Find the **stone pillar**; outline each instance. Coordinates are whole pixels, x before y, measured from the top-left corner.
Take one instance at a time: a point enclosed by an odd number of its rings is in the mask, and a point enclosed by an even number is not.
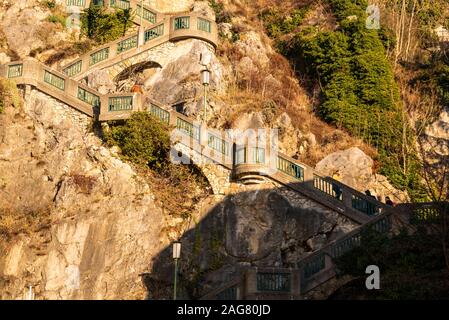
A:
[[[352,208],[352,193],[349,192],[349,190],[341,186],[342,190],[343,203],[346,208]]]
[[[256,295],[257,291],[257,268],[252,268],[254,269],[248,269],[245,274],[245,281],[244,279],[245,286],[244,299],[248,300],[249,299],[254,299]]]
[[[102,95],[100,98],[101,107],[100,108],[100,115],[106,115],[108,113],[109,105],[109,96],[107,95]]]
[[[291,294],[292,294],[294,298],[298,298],[300,296],[301,292],[301,273],[299,269],[296,269],[291,271],[291,282],[292,280],[291,287]]]
[[[138,45],[139,47],[143,45],[144,45],[145,39],[144,41],[145,29],[143,26],[139,26],[138,35]]]
[[[24,100],[27,101],[29,100],[31,93],[32,89],[31,85],[25,85],[24,96]]]
[[[77,98],[78,84],[77,82],[72,80],[67,77],[64,77],[65,83],[65,90],[64,90],[67,95],[73,97]]]
[[[205,123],[201,123],[200,128],[200,144],[202,147],[206,147],[208,144],[208,140],[207,127]]]
[[[307,166],[303,166],[304,170],[304,181],[307,186],[311,189],[313,190],[314,188],[314,170],[311,168]]]
[[[170,112],[169,125],[170,127],[175,128],[176,128],[177,119],[176,112],[172,110]]]

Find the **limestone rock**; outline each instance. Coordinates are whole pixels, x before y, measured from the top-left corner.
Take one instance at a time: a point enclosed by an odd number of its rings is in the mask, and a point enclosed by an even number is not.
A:
[[[20,236],[10,241],[6,254],[0,256],[0,277],[8,277],[9,281],[1,284],[0,299],[23,299],[24,288],[33,284],[37,299],[143,299],[146,293],[139,274],[146,271],[151,264],[151,255],[163,249],[165,238],[161,234],[164,224],[164,215],[155,203],[153,194],[146,183],[140,179],[129,165],[112,156],[109,150],[101,146],[100,140],[87,130],[91,120],[86,116],[39,92],[32,90],[22,110],[7,108],[0,118],[0,175],[2,183],[0,190],[0,212],[6,211],[40,216],[48,212],[50,225],[41,231],[30,230],[30,234]]]
[[[245,78],[249,76],[253,73],[257,73],[258,70],[252,59],[246,56],[244,57],[243,57],[235,67],[236,71],[241,78]]]
[[[262,40],[261,35],[253,31],[249,31],[241,34],[239,40],[235,44],[236,49],[240,51],[242,55],[247,56],[255,63],[261,66],[265,66],[269,61],[268,55],[272,53],[272,48],[264,44]]]
[[[401,202],[405,201],[409,198],[406,193],[396,189],[389,183],[387,178],[381,175],[373,173],[373,160],[357,147],[353,147],[348,149],[331,154],[320,161],[316,166],[316,170],[323,175],[332,177],[337,172],[341,177],[342,182],[358,190],[370,190],[371,194],[385,201],[385,197],[388,196],[395,202]]]
[[[361,188],[368,182],[372,174],[373,160],[357,147],[353,147],[346,150],[333,153],[322,160],[316,165],[316,170],[324,174],[332,177],[335,172],[339,171],[344,183]]]
[[[210,5],[209,1],[195,1],[193,4],[192,12],[198,13],[206,17],[211,20],[215,21],[216,19],[215,13],[211,6]]]
[[[438,119],[427,128],[425,133],[426,135],[426,140],[423,147],[427,149],[432,149],[435,155],[444,156],[449,156],[449,112],[445,109],[440,115]]]
[[[182,101],[194,99],[201,100],[203,89],[200,80],[200,74],[204,67],[200,63],[200,55],[208,56],[209,63],[208,67],[211,72],[211,82],[210,89],[219,91],[224,89],[225,85],[224,80],[225,69],[212,52],[209,45],[201,41],[193,39],[177,42],[176,45],[160,64],[164,67],[159,69],[149,78],[145,80],[145,87],[148,91],[148,95],[157,100],[163,103],[172,104]]]
[[[299,130],[295,129],[290,118],[287,113],[283,112],[274,123],[273,127],[278,129],[278,133],[279,147],[280,151],[290,156],[294,156],[298,150],[298,146],[300,139],[301,133]]]
[[[230,23],[222,23],[218,24],[218,30],[220,34],[228,39],[232,39],[233,34],[232,31],[232,24]]]
[[[98,70],[93,72],[88,75],[88,86],[98,91],[102,94],[106,94],[114,91],[116,87],[110,78],[108,72],[105,70]]]
[[[182,239],[184,265],[182,269],[182,273],[195,279],[195,275],[208,270],[195,285],[200,296],[212,288],[216,288],[230,280],[239,266],[278,267],[295,267],[299,260],[328,243],[340,235],[343,230],[353,230],[357,225],[342,216],[303,197],[297,193],[273,183],[267,183],[256,186],[241,186],[238,192],[226,197],[204,216],[195,228],[185,233]],[[164,274],[170,275],[169,262],[171,251],[166,249],[157,258],[153,268]],[[155,298],[167,298],[164,294],[153,292]]]
[[[250,113],[247,113],[240,117],[233,123],[232,128],[244,131],[248,129],[261,129],[265,127],[265,126],[262,114],[259,112],[254,112]]]

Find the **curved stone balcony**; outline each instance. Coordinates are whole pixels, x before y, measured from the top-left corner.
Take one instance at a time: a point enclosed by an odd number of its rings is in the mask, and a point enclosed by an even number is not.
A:
[[[176,41],[194,38],[202,40],[211,44],[216,48],[218,44],[218,31],[217,24],[213,21],[209,19],[198,14],[191,14],[177,15],[170,17],[170,33],[169,37],[170,41]]]
[[[252,184],[259,184],[267,180],[265,177],[270,177],[270,169],[264,164],[239,164],[235,166],[235,176],[239,182],[247,185]]]

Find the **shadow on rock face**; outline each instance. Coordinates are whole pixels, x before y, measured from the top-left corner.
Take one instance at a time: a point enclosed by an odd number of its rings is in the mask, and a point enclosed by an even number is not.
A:
[[[182,252],[179,277],[180,298],[196,299],[213,289],[223,285],[235,277],[241,269],[249,266],[266,267],[296,267],[299,260],[310,253],[322,247],[342,232],[356,228],[355,224],[331,210],[316,204],[311,205],[309,200],[305,198],[293,201],[289,197],[285,187],[242,192],[229,196],[210,210],[203,220],[182,236]],[[144,277],[149,299],[171,299],[167,294],[172,289],[173,270],[172,247],[167,247],[154,259],[152,271]]]
[[[227,254],[235,258],[240,261],[252,262],[261,260],[276,252],[282,241],[282,234],[287,212],[291,207],[287,200],[274,192],[264,190],[251,193],[243,193],[227,198],[223,207],[223,215],[225,231],[225,247]]]

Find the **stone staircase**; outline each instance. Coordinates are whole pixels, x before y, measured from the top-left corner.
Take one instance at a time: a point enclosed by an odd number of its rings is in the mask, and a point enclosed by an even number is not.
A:
[[[211,22],[209,31],[197,30],[201,23],[208,20],[196,14],[188,14],[169,16],[156,13],[155,23],[150,22],[150,29],[141,28],[139,33],[111,42],[84,55],[64,67],[60,71],[52,69],[33,59],[13,62],[0,66],[0,77],[8,78],[27,88],[34,87],[48,95],[97,120],[102,121],[128,119],[135,111],[148,111],[160,120],[174,128],[175,148],[197,154],[199,160],[228,168],[230,173],[229,179],[234,179],[243,183],[258,183],[269,180],[284,186],[357,222],[360,227],[299,261],[295,269],[283,269],[273,268],[265,269],[249,268],[241,271],[236,279],[206,295],[204,299],[219,299],[223,297],[237,299],[257,299],[268,298],[299,299],[306,293],[337,275],[333,260],[360,243],[360,231],[369,227],[381,232],[388,232],[391,228],[391,214],[395,210],[360,192],[331,178],[322,176],[312,168],[269,147],[264,148],[252,146],[249,142],[242,143],[232,138],[225,132],[206,127],[205,123],[199,123],[170,108],[148,98],[144,104],[141,93],[124,93],[102,94],[90,88],[79,81],[86,73],[99,68],[105,68],[126,60],[161,43],[189,38],[198,38],[217,46],[217,30],[215,22]],[[117,0],[122,6],[125,1],[136,9],[138,1],[129,1]],[[163,31],[159,33],[147,32],[161,26]],[[189,17],[189,28],[182,24],[186,22]],[[87,6],[90,1],[78,2]],[[270,146],[270,141],[266,141],[265,146]],[[151,33],[154,37],[144,38]]]
[[[76,80],[80,80],[87,76],[87,74],[99,69],[108,68],[115,65],[120,64],[145,53],[167,42],[173,42],[186,39],[198,39],[206,42],[216,48],[218,44],[218,32],[216,23],[208,18],[196,13],[164,14],[159,12],[144,5],[144,14],[142,18],[140,16],[140,1],[136,0],[127,1],[121,0],[115,0],[115,6],[121,8],[131,8],[137,13],[134,18],[134,23],[139,27],[139,31],[125,36],[96,48],[74,60],[60,67],[59,71]],[[88,7],[91,1],[85,0],[85,2],[79,2],[80,7]],[[109,8],[109,1],[105,1],[104,5]]]
[[[361,234],[364,230],[371,229],[381,233],[393,233],[393,225],[396,231],[403,227],[414,230],[415,225],[425,225],[438,216],[437,203],[419,203],[417,204],[401,204],[394,208],[389,208],[381,215],[340,238],[335,240],[304,258],[298,261],[295,268],[259,268],[255,267],[243,268],[238,271],[236,277],[224,285],[208,293],[200,299],[205,300],[279,300],[302,299],[310,292],[338,275],[338,270],[335,263],[336,259],[357,246],[361,246]],[[446,202],[445,207],[449,207]]]

